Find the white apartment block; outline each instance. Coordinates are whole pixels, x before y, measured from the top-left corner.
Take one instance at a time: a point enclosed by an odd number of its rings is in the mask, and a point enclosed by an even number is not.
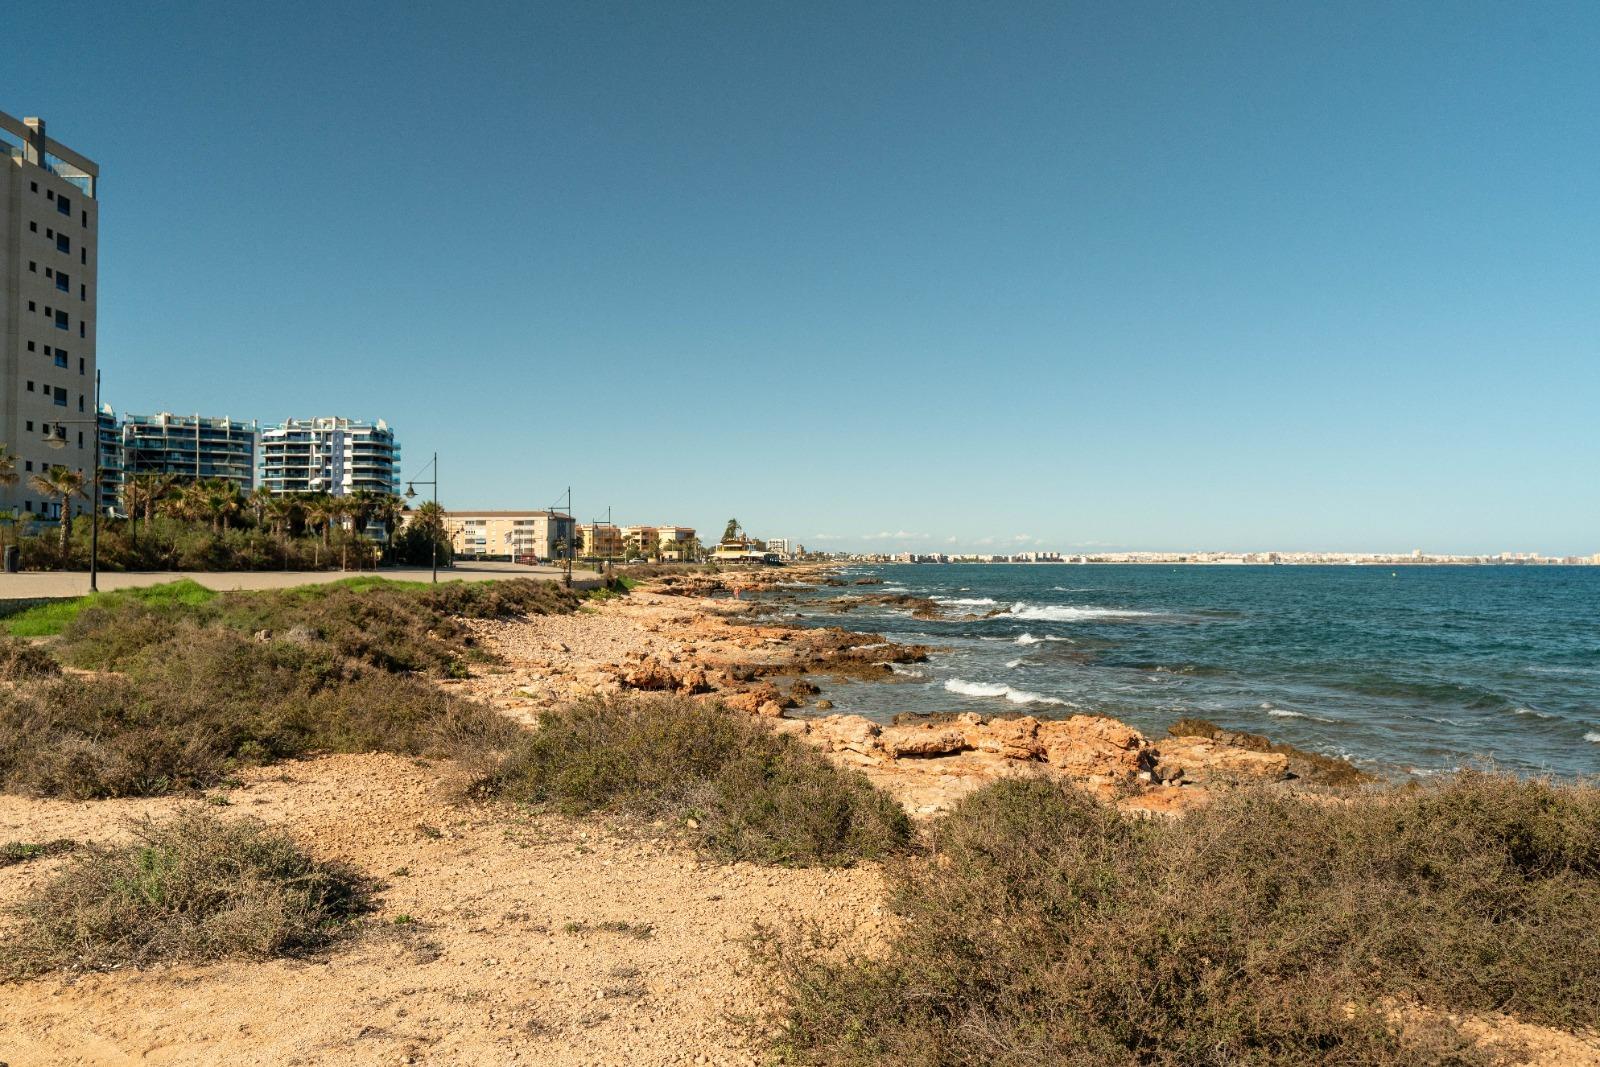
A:
[[[273,493],[326,493],[340,497],[360,490],[399,495],[401,450],[393,431],[384,421],[369,422],[336,417],[292,419],[260,431],[261,468],[258,484]]]
[[[96,329],[98,202],[98,165],[47,136],[45,121],[35,118],[17,119],[0,111],[0,440],[16,463],[17,485],[0,487],[0,506],[47,520],[58,517],[59,505],[42,499],[28,484],[30,477],[59,465],[83,472],[88,493],[96,429]],[[50,447],[46,435],[65,437],[66,447]],[[74,505],[74,512],[90,509],[87,499]]]

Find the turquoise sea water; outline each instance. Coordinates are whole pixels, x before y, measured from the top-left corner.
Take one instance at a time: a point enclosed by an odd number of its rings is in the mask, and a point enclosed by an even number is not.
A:
[[[893,685],[837,683],[825,691],[838,710],[885,718],[901,711],[1022,711],[1047,717],[1092,709],[1116,716],[1156,736],[1179,717],[1193,715],[1355,761],[1389,775],[1438,773],[1483,760],[1520,773],[1600,774],[1600,567],[1302,567],[1051,565],[897,565],[853,568],[844,577],[880,577],[884,585],[787,591],[784,610],[805,625],[841,625],[941,647],[930,663],[906,670]],[[824,612],[821,601],[840,595],[905,592],[939,599],[952,619],[918,621],[902,608],[867,606],[841,616]]]

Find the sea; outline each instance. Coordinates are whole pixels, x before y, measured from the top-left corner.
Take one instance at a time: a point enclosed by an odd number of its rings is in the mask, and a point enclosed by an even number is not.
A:
[[[836,713],[861,713],[883,722],[902,712],[1023,712],[1049,718],[1091,711],[1115,716],[1154,737],[1189,715],[1346,759],[1386,777],[1431,776],[1475,765],[1566,779],[1600,775],[1600,567],[1285,566],[896,564],[853,567],[841,573],[847,587],[781,588],[775,608],[794,623],[880,632],[893,641],[935,646],[930,662],[897,667],[893,683],[831,682],[823,688]],[[886,593],[930,597],[940,605],[943,619],[917,619],[904,607],[863,603],[843,615],[829,609],[837,599]]]

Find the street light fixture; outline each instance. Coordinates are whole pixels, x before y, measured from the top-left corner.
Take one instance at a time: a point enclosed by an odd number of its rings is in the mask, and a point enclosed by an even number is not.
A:
[[[419,484],[433,487],[433,502],[437,513],[438,496],[437,491],[438,485],[437,452],[434,452],[429,467],[433,472],[432,480],[415,479],[407,481],[407,488],[404,495],[407,500],[416,498],[415,485]],[[438,545],[437,532],[430,532],[430,543],[432,582],[437,584],[437,551]]]

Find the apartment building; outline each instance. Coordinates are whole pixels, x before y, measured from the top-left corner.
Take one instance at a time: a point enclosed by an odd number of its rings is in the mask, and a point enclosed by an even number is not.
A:
[[[0,507],[48,520],[58,517],[59,504],[45,500],[28,485],[31,476],[61,465],[91,476],[96,425],[96,332],[98,201],[98,165],[48,136],[42,118],[17,119],[0,111],[0,440],[16,463],[17,485],[0,487]],[[46,435],[65,439],[66,447],[51,447]],[[83,500],[73,510],[86,512],[91,504]]]
[[[111,407],[104,404],[97,413],[97,430],[100,440],[101,489],[100,494],[103,509],[116,509],[119,504],[124,475],[121,425]]]
[[[620,533],[625,554],[630,557],[637,555],[653,559],[659,554],[663,559],[679,559],[684,553],[686,544],[694,540],[696,535],[696,528],[670,525],[630,525],[621,527]]]
[[[624,557],[624,543],[621,528],[609,523],[588,523],[581,525],[578,529],[581,544],[580,553],[583,557],[610,559],[619,559]]]
[[[139,474],[164,474],[182,481],[221,480],[232,482],[246,493],[254,487],[259,429],[256,423],[227,418],[164,412],[152,415],[125,415],[121,427],[120,461],[123,477]]]
[[[571,515],[549,511],[490,511],[446,511],[444,518],[446,530],[457,558],[499,559],[503,560],[528,559],[543,561],[566,558],[575,537],[575,524]]]
[[[370,422],[337,417],[290,419],[260,432],[261,462],[259,484],[274,493],[328,493],[339,497],[361,490],[399,495],[401,450],[392,429],[382,420]]]

